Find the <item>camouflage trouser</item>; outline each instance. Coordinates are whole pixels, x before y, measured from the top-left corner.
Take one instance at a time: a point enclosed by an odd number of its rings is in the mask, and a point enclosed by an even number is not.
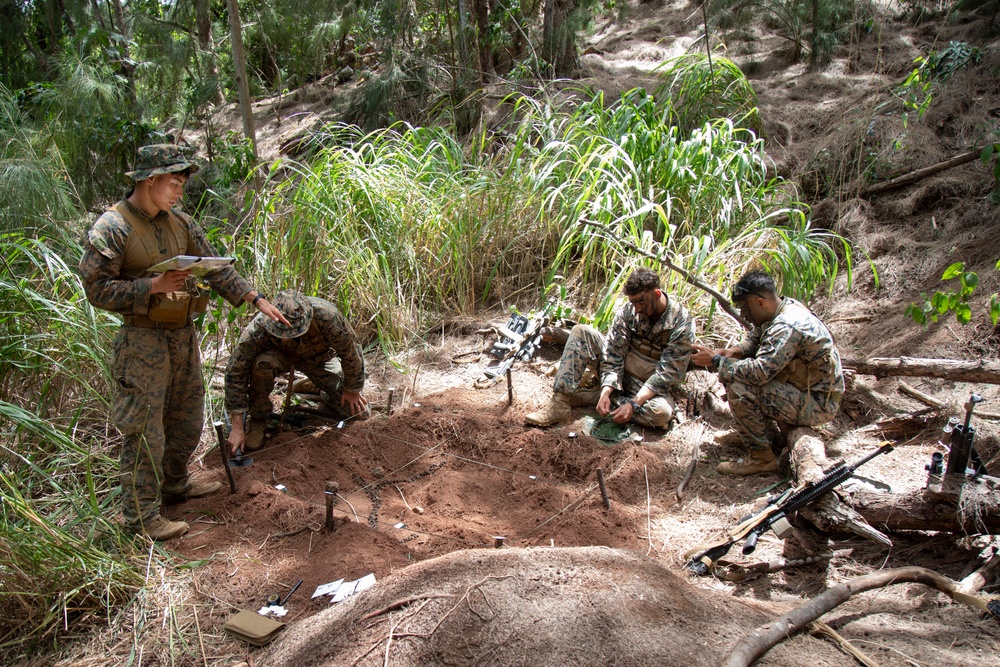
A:
[[[204,391],[198,338],[194,327],[190,325],[176,330],[160,330],[125,326],[115,337],[112,372],[117,384],[113,407],[114,422],[124,437],[120,458],[120,479],[123,499],[122,510],[125,523],[133,527],[147,521],[159,512],[161,493],[182,493],[188,481],[188,460],[199,442],[203,425]]]
[[[828,396],[800,390],[790,384],[773,380],[761,386],[753,386],[740,382],[731,382],[726,385],[728,401],[743,443],[751,449],[761,449],[770,446],[766,428],[766,420],[771,419],[791,425],[812,426],[827,423],[834,418],[839,407],[840,395],[835,394]]]
[[[259,422],[267,419],[273,410],[270,395],[274,387],[275,378],[289,371],[293,364],[279,351],[268,351],[257,356],[252,365],[249,385],[250,419]],[[343,375],[340,359],[335,357],[328,361],[316,363],[300,360],[294,364],[295,370],[303,373],[312,381],[322,393],[324,399],[337,414],[345,419],[351,416],[348,409],[341,406],[341,399],[343,392]]]
[[[571,406],[596,406],[601,392],[599,381],[601,374],[600,367],[603,362],[604,338],[597,330],[590,326],[577,324],[573,327],[560,360],[553,388],[555,392],[569,394]],[[639,425],[666,428],[673,416],[674,402],[672,397],[656,395],[645,402],[633,419]],[[616,408],[637,394],[648,378],[636,378],[623,371],[621,375],[623,391],[613,390],[611,396],[612,409]],[[589,386],[588,379],[592,379],[593,387]]]

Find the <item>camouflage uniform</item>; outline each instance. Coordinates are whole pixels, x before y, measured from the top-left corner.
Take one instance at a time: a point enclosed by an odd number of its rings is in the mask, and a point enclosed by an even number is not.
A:
[[[667,307],[655,323],[639,316],[627,300],[616,315],[606,340],[595,328],[584,325],[575,325],[560,360],[553,391],[569,395],[573,406],[596,405],[602,387],[612,386],[612,406],[617,407],[633,397],[646,385],[655,395],[645,403],[633,419],[641,425],[665,428],[673,415],[674,403],[669,390],[684,381],[692,350],[691,345],[694,339],[694,322],[685,308],[667,297]],[[593,383],[600,379],[600,386],[588,387],[585,376],[588,369],[594,374]]]
[[[804,305],[788,297],[784,297],[773,318],[764,325],[757,327],[738,346],[745,356],[739,360],[724,357],[719,361],[718,376],[726,387],[730,406],[743,442],[751,449],[762,449],[770,445],[766,433],[766,418],[789,424],[807,426],[827,423],[835,417],[844,389],[844,381],[839,354],[830,333],[824,324]]]
[[[204,393],[198,336],[192,323],[156,326],[146,318],[151,306],[151,278],[145,269],[172,256],[168,250],[177,238],[184,241],[183,255],[213,256],[217,253],[191,218],[180,211],[162,212],[152,219],[125,200],[120,203],[135,220],[151,225],[159,250],[159,257],[151,257],[145,267],[123,267],[132,224],[114,208],[100,216],[86,237],[80,268],[87,296],[92,305],[124,316],[124,324],[114,339],[112,373],[117,385],[113,403],[113,420],[124,437],[120,458],[120,477],[123,493],[123,515],[126,525],[138,526],[158,514],[162,494],[181,495],[188,484],[187,462],[199,441],[203,425]],[[230,267],[216,271],[205,278],[214,289],[236,307],[252,287]]]
[[[272,410],[270,395],[276,377],[292,367],[308,376],[326,396],[327,401],[336,410],[341,410],[340,402],[343,391],[361,393],[367,376],[362,351],[352,326],[333,304],[317,297],[306,297],[312,306],[312,320],[306,333],[293,338],[279,338],[266,331],[263,315],[257,315],[242,332],[235,351],[231,357],[226,372],[226,408],[231,413],[245,413],[249,410],[251,419],[257,422],[265,420]]]

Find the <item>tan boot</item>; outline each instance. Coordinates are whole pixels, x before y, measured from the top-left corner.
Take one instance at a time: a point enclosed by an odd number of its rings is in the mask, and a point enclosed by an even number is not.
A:
[[[298,394],[319,395],[320,390],[312,380],[308,378],[304,378],[296,381],[293,385],[292,392]]]
[[[763,473],[771,473],[777,470],[778,463],[770,447],[751,450],[749,457],[733,462],[726,461],[719,464],[717,471],[721,474],[733,476],[746,476]]]
[[[207,496],[218,492],[223,486],[221,482],[207,480],[197,477],[189,477],[187,484],[182,491],[174,493],[164,491],[161,495],[161,501],[165,504],[175,504],[193,498],[197,498]]]
[[[264,446],[265,433],[264,435],[265,425],[264,420],[256,420],[252,419],[248,430],[246,431],[243,446],[243,450],[247,452],[257,451]]]
[[[525,416],[525,423],[529,425],[542,426],[550,426],[570,419],[572,415],[572,411],[569,396],[563,393],[555,392],[548,404],[537,411],[530,413]]]
[[[187,533],[189,529],[189,525],[185,522],[181,521],[170,521],[158,514],[154,518],[144,523],[142,530],[148,537],[156,541],[165,541],[179,537]]]

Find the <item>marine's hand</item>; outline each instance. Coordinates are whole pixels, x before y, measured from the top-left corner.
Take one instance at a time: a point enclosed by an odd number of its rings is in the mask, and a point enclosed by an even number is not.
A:
[[[599,415],[603,417],[611,411],[610,391],[611,387],[605,387],[606,391],[602,391],[600,396],[596,405],[596,409]]]
[[[695,351],[691,358],[692,363],[698,366],[709,367],[712,365],[712,358],[717,352],[711,348],[693,343],[692,347]]]
[[[341,405],[349,408],[352,416],[358,414],[363,411],[368,404],[367,399],[359,392],[350,392],[344,391],[342,394]]]
[[[287,326],[291,326],[289,322],[279,310],[265,298],[262,298],[257,301],[257,307],[260,312],[273,321],[278,322]]]
[[[187,279],[192,275],[190,271],[182,270],[170,270],[154,276],[149,293],[154,294],[174,292],[182,290],[185,286]]]
[[[245,434],[242,425],[237,429],[234,424],[227,441],[231,449],[231,455],[235,455],[238,450],[242,448],[245,438]]]
[[[625,403],[611,413],[613,421],[618,424],[623,424],[627,423],[632,419],[634,412],[630,403]]]

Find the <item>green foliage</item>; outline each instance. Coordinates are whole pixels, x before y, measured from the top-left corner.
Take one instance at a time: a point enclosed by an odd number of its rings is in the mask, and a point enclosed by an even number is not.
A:
[[[763,126],[757,106],[757,96],[747,78],[735,63],[726,58],[715,56],[710,63],[706,54],[686,54],[686,55],[666,61],[657,70],[663,82],[654,94],[657,99],[670,99],[668,108],[672,113],[672,120],[685,134],[702,125],[706,119],[723,118],[732,119],[735,126],[753,131],[759,135]]]
[[[970,322],[973,314],[969,301],[979,283],[979,277],[976,272],[966,271],[964,262],[956,262],[949,266],[941,277],[941,281],[959,280],[959,290],[937,291],[929,298],[926,293],[921,293],[922,303],[913,303],[905,309],[904,314],[925,327],[932,323],[936,323],[940,317],[953,312],[958,323],[964,326]],[[995,327],[1000,320],[1000,300],[995,292],[990,298],[988,318]],[[1000,260],[996,265],[996,269],[1000,272]]]
[[[901,97],[904,107],[902,117],[905,129],[912,113],[918,118],[922,117],[933,100],[935,87],[949,79],[958,71],[978,63],[982,56],[981,49],[969,45],[963,42],[952,41],[941,51],[933,51],[926,57],[920,56],[914,61],[917,65],[897,88],[896,94]]]

